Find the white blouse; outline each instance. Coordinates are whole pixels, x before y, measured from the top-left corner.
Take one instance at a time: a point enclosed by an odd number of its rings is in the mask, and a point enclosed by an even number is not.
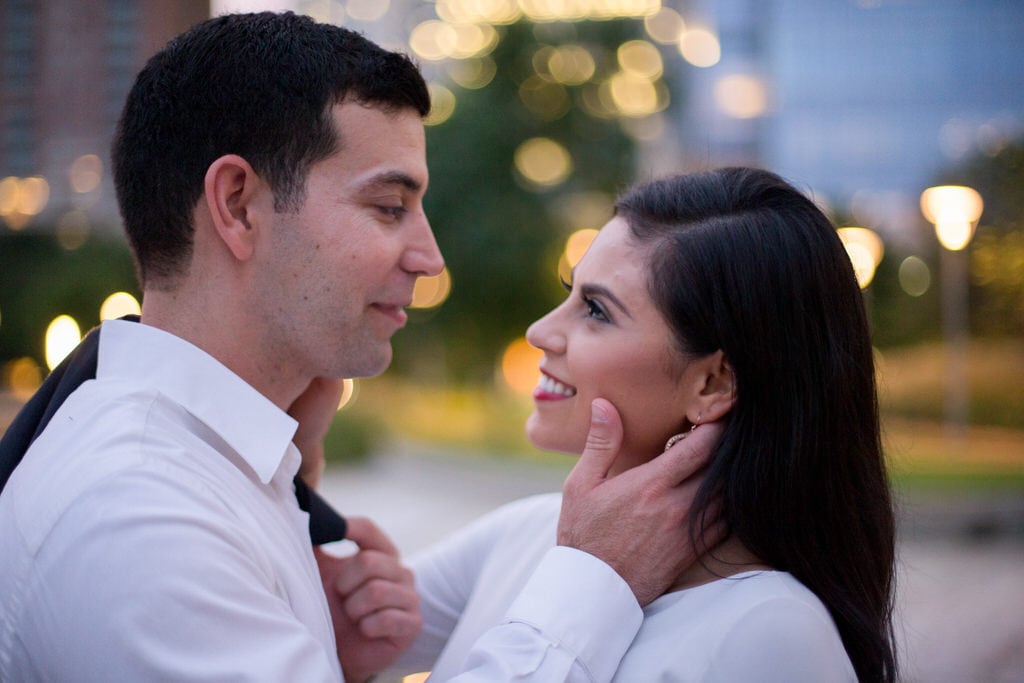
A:
[[[832,619],[819,599],[787,572],[753,571],[664,595],[644,608],[644,621],[612,680],[624,682],[689,681],[820,683],[857,680]],[[385,680],[393,680],[396,674],[433,669],[433,680],[445,680],[460,669],[473,642],[492,625],[497,624],[544,554],[554,545],[561,498],[556,493],[523,499],[500,508],[413,560],[425,621],[423,634]]]

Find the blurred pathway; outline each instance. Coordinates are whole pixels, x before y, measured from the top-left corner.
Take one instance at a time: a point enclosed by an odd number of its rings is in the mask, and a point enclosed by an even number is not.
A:
[[[1024,683],[1024,501],[1017,498],[953,499],[939,497],[901,501],[897,632],[901,647],[903,679],[909,683]],[[500,504],[533,493],[558,490],[573,461],[567,458],[564,465],[448,454],[434,449],[406,446],[387,456],[377,457],[365,464],[329,467],[321,487],[322,493],[345,513],[370,516],[390,534],[405,554],[412,554],[470,520]]]

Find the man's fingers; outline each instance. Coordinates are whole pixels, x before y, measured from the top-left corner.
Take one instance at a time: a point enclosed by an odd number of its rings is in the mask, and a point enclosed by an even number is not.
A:
[[[387,535],[375,524],[367,518],[346,516],[347,526],[346,539],[352,541],[362,550],[376,550],[397,557],[398,550]]]
[[[650,462],[658,472],[658,479],[670,486],[676,486],[691,476],[706,465],[720,442],[725,429],[725,424],[716,422],[700,425],[685,438],[675,444],[663,453]]]
[[[622,438],[622,428],[621,419],[617,411],[609,401],[598,398],[593,400],[591,407],[591,422],[584,450],[569,476],[566,483],[578,480],[594,482],[604,479],[611,468],[620,447]]]

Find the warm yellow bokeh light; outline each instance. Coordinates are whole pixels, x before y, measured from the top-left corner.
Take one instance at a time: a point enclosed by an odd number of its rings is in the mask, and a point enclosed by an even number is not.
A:
[[[9,176],[0,181],[0,215],[12,230],[19,230],[25,227],[33,217],[40,213],[45,207],[49,198],[49,186],[45,178],[38,176],[23,178]]]
[[[52,371],[81,340],[81,332],[78,324],[73,318],[67,315],[59,315],[47,327],[45,338],[45,359],[48,366]]]
[[[431,672],[423,672],[419,673],[407,675],[402,678],[402,683],[426,683],[427,680]]]
[[[850,258],[859,285],[861,289],[868,287],[873,279],[877,266],[881,261],[884,251],[883,243],[876,233],[866,228],[858,227],[845,227],[838,230],[839,236]]]
[[[620,72],[613,75],[602,87],[602,99],[610,100],[612,107],[624,116],[643,117],[664,109],[667,105],[667,91],[656,82],[624,72]]]
[[[484,23],[494,25],[511,24],[518,20],[522,15],[517,0],[437,0],[435,8],[438,17],[452,23]]]
[[[573,44],[551,49],[546,54],[546,71],[557,82],[568,85],[579,85],[588,81],[594,75],[596,68],[594,59],[589,50],[582,46]]]
[[[87,154],[79,157],[72,162],[69,172],[69,179],[72,190],[77,193],[87,193],[96,189],[102,180],[103,164],[99,156],[95,154]]]
[[[574,268],[582,258],[599,232],[597,229],[588,228],[575,231],[567,238],[564,253],[567,262],[570,268]]]
[[[710,67],[718,63],[721,57],[721,47],[717,36],[711,31],[705,28],[689,28],[684,32],[679,41],[679,50],[683,57],[692,65],[703,68]]]
[[[531,76],[522,83],[518,91],[520,99],[529,111],[542,118],[549,120],[554,120],[566,114],[571,107],[571,101],[567,91],[561,84],[548,81],[538,76]]]
[[[72,209],[63,214],[58,220],[56,226],[56,237],[59,244],[65,251],[73,251],[84,245],[88,238],[90,230],[90,222],[86,213],[77,209]]]
[[[954,251],[964,249],[972,239],[977,222],[982,213],[984,204],[981,195],[973,188],[962,186],[947,186],[928,187],[921,195],[920,204],[922,212],[926,219],[935,225],[936,235],[944,248]]]
[[[519,338],[509,344],[502,356],[501,363],[502,376],[506,384],[516,393],[529,395],[537,383],[539,376],[539,364],[543,356],[542,352],[528,343],[525,338]]]
[[[919,297],[926,293],[930,287],[931,281],[931,273],[927,264],[920,258],[916,256],[909,256],[901,262],[898,272],[899,283],[904,292],[913,297]]]
[[[557,142],[549,138],[538,137],[527,140],[518,147],[514,154],[514,164],[521,176],[535,185],[543,187],[552,187],[565,181],[571,174],[573,169],[572,158],[567,149]]]
[[[106,298],[102,304],[100,310],[100,321],[115,319],[128,315],[141,315],[141,307],[138,301],[132,294],[122,291],[113,293]]]
[[[451,288],[451,276],[446,266],[438,275],[419,277],[415,283],[411,305],[412,308],[433,308],[442,304],[450,294]]]
[[[431,103],[431,110],[424,119],[424,124],[429,126],[438,125],[445,122],[454,114],[456,106],[456,98],[453,92],[443,85],[436,83],[429,83],[428,87]]]
[[[3,368],[3,383],[7,390],[16,398],[22,401],[27,401],[38,390],[43,378],[43,373],[36,361],[28,357],[22,357],[7,362]]]
[[[485,56],[476,58],[449,62],[446,66],[446,70],[453,81],[461,87],[467,89],[479,89],[488,85],[493,79],[497,71],[497,66],[492,58]]]
[[[420,58],[430,61],[438,61],[448,58],[456,48],[458,40],[458,35],[453,24],[437,20],[429,20],[421,23],[412,30],[409,39],[409,46]]]
[[[633,40],[622,44],[617,50],[617,60],[623,71],[643,79],[653,80],[660,77],[663,71],[663,64],[660,53],[654,45],[646,41],[640,40]]]
[[[720,79],[715,83],[713,91],[716,103],[720,110],[730,117],[741,119],[748,119],[763,116],[768,108],[768,100],[766,87],[762,80],[754,76],[742,74],[734,74]]]
[[[346,12],[348,16],[359,21],[365,21],[370,22],[379,20],[388,12],[390,4],[390,0],[348,0],[346,7]]]
[[[685,20],[677,11],[671,8],[664,7],[653,14],[645,17],[644,24],[647,34],[655,41],[666,45],[678,43],[686,28]]]
[[[343,379],[342,391],[337,408],[338,412],[353,403],[356,396],[358,387],[355,380],[351,379]]]

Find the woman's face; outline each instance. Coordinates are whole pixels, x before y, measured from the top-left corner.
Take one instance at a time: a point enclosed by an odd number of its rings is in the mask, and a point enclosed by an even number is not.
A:
[[[611,401],[622,417],[625,441],[615,470],[620,471],[644,462],[661,452],[668,437],[688,427],[687,369],[689,365],[674,342],[672,333],[647,291],[648,254],[633,241],[627,222],[616,217],[602,229],[574,271],[569,297],[563,303],[531,326],[527,332],[527,341],[544,352],[540,381],[533,393],[535,409],[526,422],[527,437],[538,448],[581,454],[588,434],[592,399],[600,397]]]

